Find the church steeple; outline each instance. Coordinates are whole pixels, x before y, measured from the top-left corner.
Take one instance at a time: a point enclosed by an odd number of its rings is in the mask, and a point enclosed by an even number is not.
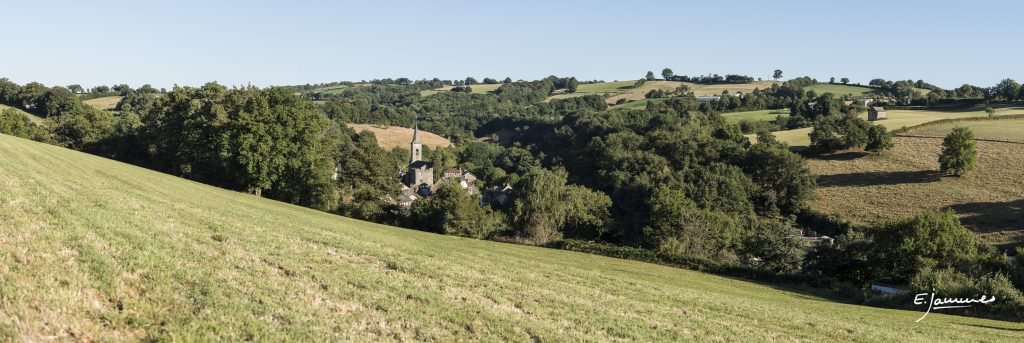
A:
[[[410,159],[410,164],[422,159],[422,144],[420,139],[418,135],[418,124],[414,122],[414,131],[412,141],[410,145],[411,154]]]

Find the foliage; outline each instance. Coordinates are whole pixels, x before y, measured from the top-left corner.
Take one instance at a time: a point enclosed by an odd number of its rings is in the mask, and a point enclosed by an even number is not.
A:
[[[960,176],[972,170],[976,167],[976,163],[977,155],[973,132],[969,128],[963,127],[955,127],[944,139],[942,144],[943,148],[939,158],[940,169],[942,173],[949,175]]]
[[[867,151],[878,153],[892,149],[894,145],[893,134],[887,131],[884,125],[871,125],[867,131],[867,141],[864,149]]]

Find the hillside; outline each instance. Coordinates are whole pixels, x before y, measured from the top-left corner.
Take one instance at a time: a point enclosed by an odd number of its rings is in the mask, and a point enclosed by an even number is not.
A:
[[[1024,243],[1024,190],[1018,182],[1024,178],[1024,119],[967,121],[924,126],[906,133],[916,137],[896,137],[894,150],[881,155],[847,152],[833,154],[820,159],[809,159],[809,165],[818,176],[817,200],[813,204],[816,209],[828,213],[837,213],[858,223],[898,219],[921,211],[951,209],[957,212],[965,226],[981,234],[992,243],[1019,245]],[[977,141],[978,161],[977,169],[963,178],[941,177],[937,160],[941,149],[942,137],[957,125],[973,128],[978,138],[1017,141],[1022,144]]]
[[[812,91],[819,95],[826,93],[831,93],[838,96],[839,95],[868,96],[872,95],[875,91],[874,87],[851,85],[836,84],[822,83],[818,83],[804,88],[805,91]]]
[[[375,135],[379,146],[387,150],[397,147],[407,148],[412,139],[414,129],[409,128],[368,124],[347,124],[347,126],[358,132],[363,131],[369,131]],[[444,147],[451,146],[451,142],[443,137],[420,129],[419,134],[423,144],[431,148]]]
[[[295,341],[383,340],[628,341],[922,341],[1019,341],[1024,338],[1024,324],[932,314],[920,324],[913,322],[921,313],[841,304],[771,286],[655,265],[570,252],[443,236],[364,222],[207,186],[114,161],[0,134],[0,285],[0,341],[78,340]]]
[[[672,90],[682,85],[688,86],[695,96],[708,96],[721,95],[724,90],[731,93],[742,92],[750,92],[757,88],[764,89],[770,88],[773,82],[769,81],[760,81],[747,84],[713,84],[709,85],[675,81],[648,81],[638,88],[633,88],[636,80],[583,84],[579,85],[575,93],[552,95],[548,100],[589,95],[600,95],[606,97],[607,104],[615,104],[621,99],[633,102],[645,102],[641,104],[628,103],[619,106],[628,106],[625,108],[641,108],[647,104],[645,96],[649,91],[657,89]]]
[[[6,105],[0,104],[0,111],[8,110],[9,109],[13,109],[29,118],[32,122],[38,125],[41,125],[45,124],[45,118],[40,117],[29,113],[17,108],[8,106]]]
[[[85,104],[101,110],[110,110],[114,109],[122,97],[120,96],[109,96],[107,97],[103,97],[86,100],[82,101]]]
[[[870,123],[884,125],[889,131],[905,127],[912,127],[923,124],[944,119],[952,119],[975,118],[988,116],[982,108],[944,111],[928,110],[887,110],[887,119]],[[812,131],[811,127],[773,132],[777,139],[794,147],[806,147],[810,145],[810,139],[808,134]],[[1002,107],[996,109],[996,115],[1024,114],[1024,107],[1016,106]],[[867,113],[861,113],[860,118],[867,119]]]

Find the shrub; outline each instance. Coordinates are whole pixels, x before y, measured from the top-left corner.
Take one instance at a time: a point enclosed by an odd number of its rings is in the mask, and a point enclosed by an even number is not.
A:
[[[889,150],[895,145],[891,133],[887,132],[886,128],[882,125],[874,125],[869,128],[867,132],[867,142],[864,149],[867,151],[878,153]]]

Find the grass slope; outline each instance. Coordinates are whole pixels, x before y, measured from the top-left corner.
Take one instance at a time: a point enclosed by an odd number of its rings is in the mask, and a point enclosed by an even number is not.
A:
[[[955,127],[967,127],[972,130],[976,138],[1020,142],[1024,143],[1024,119],[1007,119],[1007,120],[963,121],[951,123],[945,123],[930,125],[913,129],[907,134],[927,136],[943,137],[949,133]]]
[[[387,150],[397,147],[407,148],[412,139],[414,129],[395,126],[387,126],[371,124],[347,124],[347,126],[357,131],[369,131],[374,134],[379,146]],[[444,147],[451,146],[451,142],[443,137],[426,131],[420,130],[419,134],[423,144],[431,148]]]
[[[874,87],[851,85],[820,83],[803,88],[806,91],[812,91],[819,95],[826,93],[831,93],[838,96],[841,95],[866,96],[873,95],[876,89]]]
[[[883,341],[922,342],[970,340],[987,341],[1019,341],[1024,338],[1024,324],[932,314],[921,323],[914,323],[921,313],[841,304],[768,286],[661,266],[564,251],[451,237],[372,224],[207,186],[102,158],[0,134],[0,296],[0,341],[83,340],[271,341],[490,340],[517,341]]]
[[[113,110],[117,104],[123,98],[120,96],[110,96],[106,97],[103,97],[86,100],[83,101],[84,104],[91,106],[97,109],[104,110]]]
[[[478,84],[470,85],[472,95],[473,94],[486,94],[495,90],[499,88],[503,83],[499,83],[497,84]],[[441,88],[430,90],[425,90],[420,92],[421,96],[427,96],[435,94],[439,92],[444,92],[449,91],[455,86],[447,86]]]
[[[45,125],[45,119],[24,111],[20,109],[6,105],[0,104],[0,111],[4,111],[10,109],[12,109],[24,115],[30,119],[34,123],[38,125]]]

